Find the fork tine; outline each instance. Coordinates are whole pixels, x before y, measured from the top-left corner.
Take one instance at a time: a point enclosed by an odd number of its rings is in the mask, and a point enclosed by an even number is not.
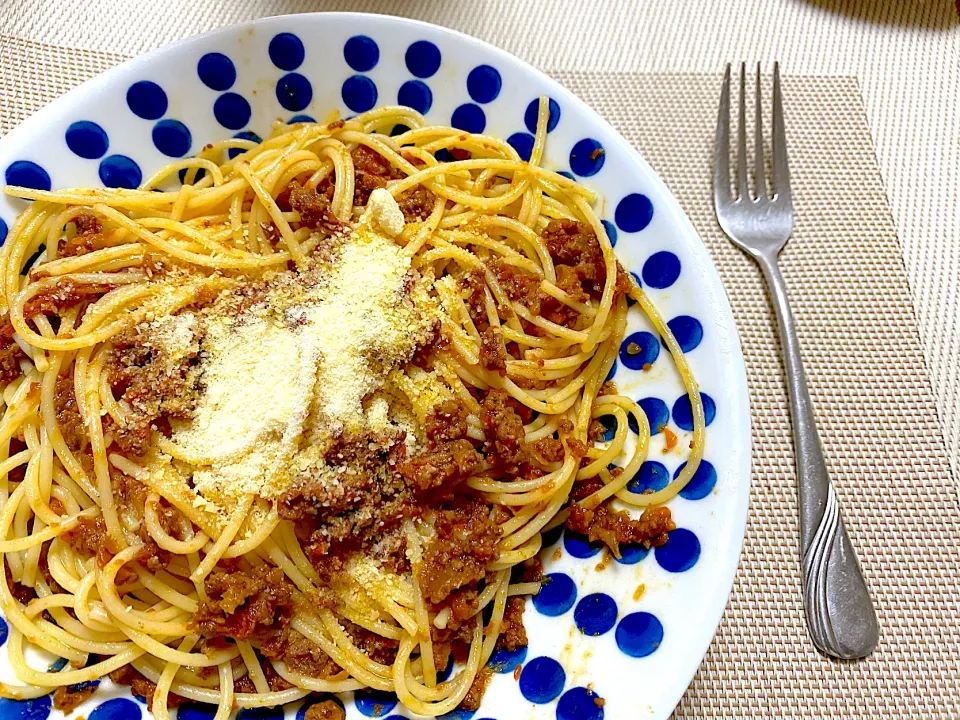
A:
[[[761,65],[758,61],[756,74],[755,103],[755,177],[756,195],[759,200],[767,197],[767,191],[765,175],[764,150],[761,93]]]
[[[722,88],[717,121],[714,160],[714,195],[715,205],[719,206],[732,201],[729,170],[729,127],[731,64],[727,63]]]
[[[740,199],[745,201],[750,199],[747,171],[746,132],[746,110],[745,63],[741,63],[740,82],[739,115],[737,161],[737,186]]]
[[[772,141],[773,188],[778,198],[787,203],[791,203],[791,195],[782,100],[779,63],[775,61],[774,66],[773,95]]]

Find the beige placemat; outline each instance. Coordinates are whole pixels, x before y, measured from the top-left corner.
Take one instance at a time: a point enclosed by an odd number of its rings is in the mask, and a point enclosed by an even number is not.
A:
[[[748,531],[740,571],[721,628],[676,715],[683,718],[955,718],[960,716],[960,513],[921,350],[902,257],[883,188],[857,84],[852,78],[788,77],[785,82],[787,121],[798,222],[783,260],[826,450],[847,522],[877,604],[882,633],[880,649],[867,662],[843,663],[828,660],[814,652],[805,635],[799,589],[793,457],[785,392],[771,311],[755,266],[723,239],[711,211],[709,173],[719,76],[556,73],[558,79],[583,97],[640,149],[674,191],[706,242],[729,292],[746,356],[754,425],[754,482]],[[54,96],[123,59],[117,55],[68,49],[0,36],[0,132],[4,132]]]

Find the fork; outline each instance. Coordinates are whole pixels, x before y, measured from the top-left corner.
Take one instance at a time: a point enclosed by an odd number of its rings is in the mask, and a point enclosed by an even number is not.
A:
[[[835,490],[828,473],[801,359],[800,349],[784,281],[776,259],[793,231],[794,220],[785,135],[779,65],[774,63],[772,129],[772,186],[768,189],[765,170],[759,63],[756,76],[754,158],[755,196],[749,190],[746,126],[746,64],[741,64],[735,195],[730,182],[730,99],[731,65],[727,65],[722,88],[716,134],[713,183],[715,210],[720,226],[735,245],[752,257],[759,265],[775,307],[786,376],[797,466],[804,607],[809,634],[815,646],[824,654],[843,659],[865,658],[877,645],[879,632],[876,615],[858,562],[841,517]]]

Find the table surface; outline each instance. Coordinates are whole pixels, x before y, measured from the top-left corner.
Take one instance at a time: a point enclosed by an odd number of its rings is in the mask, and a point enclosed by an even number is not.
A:
[[[0,19],[0,33],[54,44],[133,55],[199,32],[267,15],[327,10],[348,10],[403,15],[451,27],[491,42],[548,71],[718,72],[727,61],[763,62],[768,69],[775,58],[786,73],[856,76],[860,86],[900,240],[924,353],[954,478],[960,478],[960,197],[960,39],[960,23],[953,0],[611,0],[552,0],[441,2],[434,0],[239,0],[227,3],[216,0],[6,0]]]

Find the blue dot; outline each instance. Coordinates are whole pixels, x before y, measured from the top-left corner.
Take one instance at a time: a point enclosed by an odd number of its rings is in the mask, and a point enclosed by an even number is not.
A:
[[[630,481],[627,485],[627,489],[631,492],[637,494],[642,494],[648,490],[656,492],[666,487],[670,481],[669,471],[662,463],[655,461],[649,460],[643,462],[638,472]]]
[[[643,280],[648,286],[659,289],[669,288],[679,277],[681,270],[681,264],[679,259],[674,253],[667,251],[653,253],[645,262],[642,269]]]
[[[586,536],[567,530],[564,533],[564,547],[567,552],[574,557],[584,559],[592,557],[599,553],[605,545],[599,541],[589,542]]]
[[[146,120],[156,120],[164,115],[168,106],[168,102],[166,94],[160,86],[150,81],[139,81],[131,86],[127,91],[126,100],[129,107],[134,114]]]
[[[307,107],[312,99],[312,86],[308,79],[297,73],[288,73],[279,79],[276,86],[276,96],[281,106],[288,110],[296,112],[302,110]]]
[[[501,674],[512,673],[518,665],[522,665],[526,658],[528,650],[527,646],[521,646],[512,651],[503,648],[494,652],[488,663],[488,667],[494,672]]]
[[[244,97],[236,93],[228,92],[218,97],[214,104],[214,114],[218,122],[227,129],[238,130],[246,126],[250,119],[252,112],[250,104]]]
[[[470,96],[476,103],[488,103],[496,99],[500,93],[502,86],[502,79],[500,73],[493,67],[489,65],[481,65],[476,67],[468,74],[467,87]]]
[[[539,657],[532,660],[523,667],[519,681],[519,688],[524,698],[533,703],[540,704],[550,702],[561,694],[565,681],[565,672],[557,661],[548,657]]]
[[[251,131],[242,131],[235,134],[233,138],[248,140],[258,143],[262,142],[262,138],[257,134]],[[230,148],[227,150],[229,159],[232,159],[246,151],[241,148]],[[199,174],[197,179],[199,179]]]
[[[8,635],[8,626],[5,620],[0,616],[0,647],[6,642]],[[0,243],[5,238],[6,232],[5,223],[0,219],[0,226],[2,226],[2,232],[0,232]]]
[[[608,442],[614,439],[618,423],[616,417],[613,415],[603,415],[598,419],[604,430],[600,438],[604,442]]]
[[[438,716],[437,720],[471,720],[476,713],[475,710],[456,709],[442,715]]]
[[[610,381],[615,377],[618,367],[618,363],[615,359],[614,362],[609,371],[605,381]]]
[[[556,713],[557,720],[602,720],[604,713],[603,704],[596,703],[600,696],[590,689],[582,687],[575,687],[563,694],[558,703]]]
[[[701,460],[693,476],[686,485],[679,493],[683,497],[688,500],[697,500],[702,499],[711,494],[717,482],[718,477],[715,467],[709,462],[705,460]],[[674,474],[674,480],[678,477],[686,465],[686,461],[678,467]]]
[[[142,179],[142,172],[137,163],[127,156],[121,155],[112,155],[101,161],[98,172],[100,180],[105,187],[114,188],[136,189],[140,186]]]
[[[691,404],[689,396],[685,394],[677,399],[673,406],[673,418],[677,425],[684,430],[691,431],[694,429]],[[703,405],[705,424],[709,426],[715,418],[716,412],[716,405],[713,399],[705,393],[701,392],[701,400]]]
[[[563,530],[563,525],[559,525],[551,529],[542,533],[542,547],[545,548],[552,546],[559,540]]]
[[[612,247],[615,247],[617,242],[618,236],[617,230],[614,224],[607,220],[602,220],[602,224],[607,234],[609,240]]]
[[[452,115],[451,121],[451,125],[456,128],[471,133],[480,133],[484,130],[486,123],[485,115],[482,109],[477,105],[466,103],[455,109]]]
[[[197,71],[202,82],[208,87],[217,91],[226,91],[236,82],[237,73],[233,62],[224,53],[206,53],[198,62]]]
[[[158,122],[153,128],[152,137],[154,144],[160,152],[170,157],[182,157],[189,152],[192,141],[190,130],[181,122],[176,120],[166,119]]]
[[[81,157],[88,159],[96,159],[102,157],[107,151],[109,143],[107,134],[100,125],[89,121],[79,121],[71,124],[66,130],[65,137],[67,145],[72,152]]]
[[[345,61],[354,70],[358,72],[367,72],[376,66],[379,60],[379,49],[377,43],[371,38],[362,34],[349,38],[345,44],[343,52]]]
[[[683,352],[689,352],[698,347],[702,340],[703,336],[703,328],[701,323],[697,319],[690,316],[682,315],[674,318],[667,322],[667,325],[673,334]]]
[[[0,246],[4,242],[7,236],[8,232],[8,228],[6,222],[0,217]],[[6,625],[2,618],[0,618],[0,624],[2,624],[3,631],[5,638],[6,629]],[[1,641],[0,645],[2,645]]]
[[[397,704],[397,698],[395,694],[382,691],[372,690],[362,690],[356,692],[354,696],[354,700],[356,707],[364,716],[371,717],[381,717],[391,711]]]
[[[246,708],[241,709],[236,716],[236,720],[283,720],[284,716],[284,711],[282,706],[280,707],[268,707]]]
[[[124,698],[115,698],[106,701],[96,707],[89,715],[89,720],[138,720],[141,716],[141,709],[134,701]]]
[[[586,138],[577,142],[572,149],[569,157],[571,169],[575,174],[584,177],[589,177],[598,173],[605,163],[605,151],[599,142],[591,138]]]
[[[7,184],[40,190],[50,190],[52,185],[49,174],[39,165],[31,161],[19,160],[10,164],[5,171],[5,179]]]
[[[650,426],[650,431],[651,435],[655,435],[660,432],[660,428],[669,422],[670,415],[669,410],[665,402],[659,398],[651,397],[646,397],[637,402],[646,415]]]
[[[315,118],[309,115],[303,114],[298,114],[290,117],[287,124],[306,123],[312,123],[316,122]]]
[[[423,79],[433,76],[439,68],[441,63],[441,54],[439,48],[432,42],[421,40],[410,45],[405,54],[405,62],[408,69],[414,76]]]
[[[556,617],[564,614],[572,608],[577,596],[577,586],[568,574],[558,572],[546,575],[540,591],[532,599],[534,607],[540,614],[551,617]]]
[[[299,67],[303,62],[305,55],[305,49],[301,40],[295,34],[284,32],[273,37],[268,48],[269,55],[274,65],[282,70],[291,71]]]
[[[635,545],[620,545],[619,549],[621,554],[621,558],[615,558],[618,563],[628,565],[637,564],[646,558],[649,553],[649,548],[639,544]]]
[[[619,358],[623,365],[633,370],[641,370],[647,365],[652,365],[659,356],[660,348],[660,343],[654,335],[645,331],[638,331],[625,338],[621,344],[619,352]]]
[[[683,572],[692,568],[699,559],[701,548],[698,538],[692,531],[684,528],[679,528],[669,533],[667,543],[655,549],[655,557],[658,564],[665,570],[675,573]]]
[[[46,720],[51,711],[51,695],[45,695],[35,699],[21,701],[4,698],[0,698],[0,717],[4,720]]]
[[[398,92],[398,104],[410,107],[422,114],[426,114],[432,106],[433,99],[431,90],[428,85],[418,80],[412,80],[404,83],[400,88]]]
[[[513,147],[524,161],[529,161],[531,156],[535,140],[534,136],[528,133],[522,132],[518,132],[509,136],[507,140],[509,144]]]
[[[649,198],[642,194],[634,193],[626,196],[618,203],[615,212],[615,221],[617,226],[625,232],[639,232],[648,226],[653,216],[653,205]]]
[[[616,602],[609,595],[602,593],[595,593],[583,597],[578,603],[574,611],[574,620],[577,627],[583,634],[591,636],[600,636],[611,630],[616,622],[618,610]]]
[[[623,618],[617,627],[615,636],[618,647],[626,655],[638,658],[648,656],[657,650],[662,642],[664,633],[662,624],[655,616],[647,612],[635,612]]]
[[[535,98],[527,106],[524,116],[524,121],[527,128],[531,133],[535,133],[537,128],[537,121],[539,110],[539,98]],[[559,122],[561,113],[558,103],[551,98],[548,101],[548,107],[549,115],[547,123],[547,132],[553,131]]]
[[[177,720],[212,720],[216,713],[216,707],[210,704],[189,702],[182,704],[177,708]]]
[[[378,94],[376,84],[369,78],[362,75],[353,75],[342,84],[341,95],[344,103],[351,111],[359,113],[369,110],[375,106]]]
[[[328,701],[332,701],[336,703],[342,711],[345,707],[340,699],[332,695],[322,695],[306,702],[299,708],[296,714],[296,720],[305,720],[307,711],[313,706],[320,703]]]
[[[570,180],[575,180],[574,176],[569,172],[567,171],[558,171],[558,173],[557,174]]]

